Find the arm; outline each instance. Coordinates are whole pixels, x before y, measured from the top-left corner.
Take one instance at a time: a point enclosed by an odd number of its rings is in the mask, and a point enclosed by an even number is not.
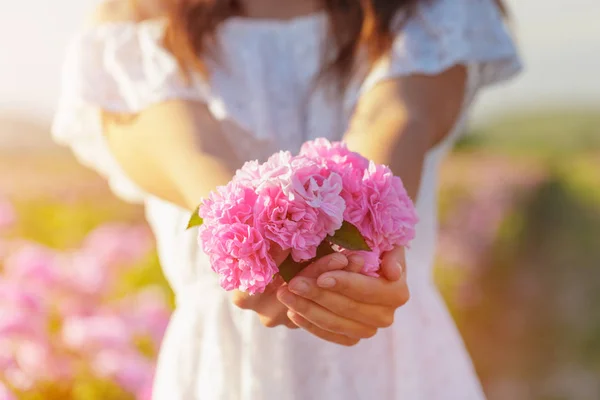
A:
[[[194,209],[202,199],[218,186],[227,184],[240,164],[220,129],[219,123],[213,118],[205,105],[193,102],[176,100],[152,106],[135,116],[122,116],[111,114],[105,114],[104,123],[104,131],[113,154],[128,176],[143,189],[156,196],[189,209]]]
[[[360,99],[348,132],[345,138],[349,147],[375,162],[389,165],[393,172],[402,178],[409,194],[414,200],[418,192],[424,160],[427,152],[447,136],[459,115],[463,102],[466,74],[464,66],[456,66],[436,76],[416,75],[382,82]],[[352,272],[361,270],[363,260],[351,256],[347,269],[324,273],[315,280],[299,277],[294,278],[288,287],[280,288],[278,294],[280,300],[290,308],[288,316],[298,326],[328,340],[343,344],[356,344],[361,339],[375,335],[378,329],[390,326],[393,322],[395,310],[407,302],[409,298],[405,268],[404,249],[399,247],[384,255],[382,266],[382,278],[371,278]]]
[[[444,139],[454,125],[462,106],[466,76],[465,66],[456,66],[434,76],[417,75],[381,82],[360,99],[345,139],[351,149],[380,164],[389,165],[395,175],[400,176],[412,199],[416,201],[425,155],[430,149]]]
[[[195,208],[203,197],[216,187],[228,183],[240,164],[221,130],[221,125],[212,116],[205,104],[190,101],[176,100],[154,105],[135,115],[120,115],[103,111],[103,130],[111,151],[126,174],[140,187],[155,196],[191,210]],[[93,26],[122,21],[136,22],[146,18],[151,18],[162,15],[161,2],[154,0],[107,0],[100,4],[90,18],[90,22]]]

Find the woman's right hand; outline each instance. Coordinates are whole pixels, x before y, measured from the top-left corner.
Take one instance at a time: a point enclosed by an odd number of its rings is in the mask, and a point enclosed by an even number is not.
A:
[[[253,295],[238,291],[233,292],[232,301],[238,308],[255,311],[263,325],[270,328],[284,325],[291,329],[299,328],[287,317],[288,308],[279,301],[277,297],[278,288],[285,284],[281,277],[277,275],[273,282],[268,285],[264,293]],[[344,269],[348,264],[347,258],[341,254],[335,253],[322,258],[305,268],[299,275],[316,280],[322,274],[329,271],[340,270]],[[289,251],[274,251],[272,255],[279,266],[289,255]]]

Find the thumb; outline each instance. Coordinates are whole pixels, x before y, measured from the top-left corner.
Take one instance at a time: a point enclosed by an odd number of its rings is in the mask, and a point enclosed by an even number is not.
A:
[[[386,253],[383,258],[380,270],[380,274],[386,279],[390,281],[397,281],[403,277],[406,271],[406,266],[405,247],[399,246]]]

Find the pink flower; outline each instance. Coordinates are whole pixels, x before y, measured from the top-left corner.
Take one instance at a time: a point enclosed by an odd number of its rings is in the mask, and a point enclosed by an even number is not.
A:
[[[236,172],[233,182],[252,189],[258,192],[262,190],[264,186],[270,187],[286,185],[289,184],[291,173],[291,165],[293,157],[290,152],[285,151],[281,151],[274,154],[264,163],[260,164],[256,161],[252,161],[245,163],[243,167]]]
[[[134,352],[130,351],[120,351],[112,349],[104,349],[96,354],[93,359],[91,365],[94,372],[101,378],[115,379],[124,389],[131,393],[137,393],[151,384],[154,372],[153,362]]]
[[[26,285],[31,288],[33,286],[40,289],[48,288],[60,282],[60,268],[59,255],[55,251],[34,243],[24,243],[4,260],[4,272],[8,278],[14,281]]]
[[[62,334],[62,339],[66,346],[74,350],[89,352],[93,352],[100,349],[118,349],[123,350],[129,348],[131,344],[133,336],[130,326],[126,318],[116,315],[107,314],[85,317],[80,317],[76,316],[67,318],[63,323]]]
[[[246,162],[238,171],[237,169],[234,179],[237,183],[243,186],[250,187],[254,187],[255,183],[261,181],[260,167],[260,163],[256,160]]]
[[[3,400],[17,400],[16,396],[0,381],[0,399]]]
[[[123,224],[104,224],[93,231],[87,236],[82,246],[83,251],[93,256],[97,263],[101,263],[110,267],[128,267],[138,261],[152,250],[153,244],[152,235],[146,226],[131,226]]]
[[[327,170],[315,162],[305,157],[296,157],[291,162],[291,173],[288,177],[290,181],[282,180],[278,185],[264,186],[256,203],[255,217],[255,225],[264,235],[268,239],[276,243],[283,249],[291,249],[292,256],[297,261],[303,261],[315,257],[317,248],[327,235],[332,235],[342,224],[345,204],[340,194],[342,189],[342,181],[340,176]]]
[[[34,341],[28,340],[22,340],[15,348],[15,359],[21,371],[25,373],[27,377],[37,382],[47,381],[45,382],[67,379],[71,376],[72,370],[70,362],[65,358],[57,355],[53,350],[49,341],[44,341],[38,340]]]
[[[292,249],[292,254],[295,259],[309,259],[314,257],[317,247],[325,237],[326,233],[320,234],[315,234],[315,229],[318,223],[318,211],[305,205],[302,201],[290,201],[280,188],[274,187],[265,189],[257,201],[255,226],[262,231],[265,238],[277,244],[283,249]]]
[[[378,249],[374,249],[376,250],[370,252],[366,251],[359,251],[341,250],[342,253],[349,257],[355,255],[362,257],[364,261],[363,267],[360,272],[364,275],[375,277],[380,275],[376,272],[380,269],[381,259],[380,260],[381,255]]]
[[[199,210],[199,214],[203,219],[205,224],[211,224],[215,223],[224,224],[240,223],[244,224],[249,222],[253,217],[253,206],[256,200],[257,196],[253,189],[231,181],[227,186],[220,187],[215,191],[211,192],[209,196],[202,204]]]
[[[14,224],[16,220],[16,214],[14,209],[11,203],[4,199],[0,198],[0,230],[7,228]]]
[[[104,295],[110,288],[110,282],[111,272],[104,263],[93,254],[88,252],[74,252],[70,254],[65,254],[64,264],[61,276],[60,288],[67,293],[71,295],[96,296]]]
[[[127,321],[135,331],[141,333],[149,335],[157,349],[161,342],[169,322],[171,311],[168,306],[165,296],[161,289],[153,287],[147,287],[135,295],[128,298],[123,304],[123,309],[127,316]]]
[[[263,292],[277,271],[277,267],[269,252],[269,244],[256,228],[240,223],[236,223],[229,225],[202,225],[199,234],[201,246],[206,253],[210,255],[212,269],[219,274],[221,286],[226,290],[232,290],[237,289],[252,294]]]
[[[330,142],[326,139],[322,138],[318,138],[318,139],[304,143],[300,151],[300,155],[326,163],[331,168],[332,164],[349,166],[354,169],[363,170],[367,168],[369,164],[369,162],[366,158],[355,152],[350,151],[344,142]]]
[[[405,190],[400,178],[393,175],[388,167],[371,162],[363,177],[362,184],[362,192],[347,198],[347,208],[344,216],[347,221],[357,226],[371,248],[383,252],[391,250],[395,246],[407,246],[414,237],[415,233],[415,225],[418,220],[413,204]]]

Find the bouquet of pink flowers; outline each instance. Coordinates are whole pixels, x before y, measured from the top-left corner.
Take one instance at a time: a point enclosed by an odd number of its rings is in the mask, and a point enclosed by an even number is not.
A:
[[[357,153],[350,151],[343,143],[317,139],[303,145],[299,155],[293,156],[288,152],[277,152],[263,164],[253,161],[247,162],[236,174],[230,183],[211,193],[191,218],[189,227],[199,226],[199,243],[203,251],[210,257],[211,267],[220,277],[220,285],[227,290],[240,290],[251,294],[262,293],[278,272],[288,282],[306,266],[318,258],[336,251],[349,255],[358,253],[366,260],[361,273],[377,277],[381,255],[396,246],[407,246],[414,237],[417,218],[414,207],[399,177],[394,176],[388,167],[371,162]],[[272,256],[273,249],[290,251],[290,256],[278,267]]]

